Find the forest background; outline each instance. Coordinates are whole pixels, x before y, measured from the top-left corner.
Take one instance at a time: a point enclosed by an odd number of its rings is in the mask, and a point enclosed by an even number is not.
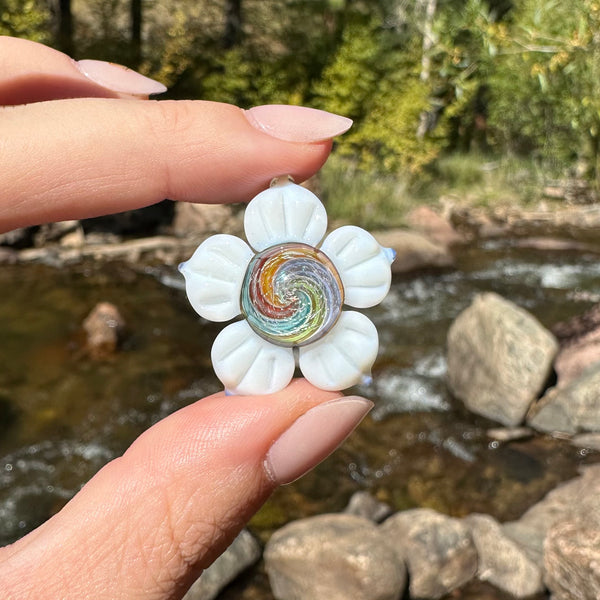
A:
[[[33,39],[63,50],[75,58],[97,58],[125,64],[167,84],[170,98],[202,99],[229,102],[244,107],[270,103],[302,104],[342,114],[355,120],[352,130],[341,138],[316,183],[333,217],[355,219],[369,227],[397,224],[413,202],[437,202],[443,198],[480,204],[540,202],[550,184],[575,180],[585,201],[595,200],[600,186],[600,0],[314,0],[0,0],[0,34]]]

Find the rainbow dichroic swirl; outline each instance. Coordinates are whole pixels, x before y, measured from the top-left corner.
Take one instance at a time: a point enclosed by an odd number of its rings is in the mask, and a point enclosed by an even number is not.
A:
[[[282,346],[302,346],[316,341],[328,332],[338,320],[344,300],[343,286],[339,275],[330,259],[322,252],[314,247],[299,243],[287,243],[271,247],[257,254],[250,262],[243,282],[241,294],[241,310],[252,329],[262,338]]]

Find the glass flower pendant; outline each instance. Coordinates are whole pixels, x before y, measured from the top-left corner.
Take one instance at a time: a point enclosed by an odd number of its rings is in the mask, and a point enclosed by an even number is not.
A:
[[[298,365],[305,378],[314,385],[326,390],[341,390],[361,382],[370,372],[378,352],[378,336],[374,324],[363,314],[342,307],[368,308],[381,302],[389,290],[394,251],[380,246],[373,236],[359,227],[343,226],[326,236],[327,218],[324,206],[313,193],[285,178],[273,180],[270,188],[257,195],[245,210],[244,229],[249,244],[234,236],[222,234],[211,236],[201,244],[190,259],[178,267],[186,279],[186,292],[192,306],[200,316],[212,321],[229,321],[241,315],[242,319],[229,324],[215,339],[211,354],[215,372],[230,394],[269,394],[283,389],[292,379],[296,364],[295,351],[298,355]]]

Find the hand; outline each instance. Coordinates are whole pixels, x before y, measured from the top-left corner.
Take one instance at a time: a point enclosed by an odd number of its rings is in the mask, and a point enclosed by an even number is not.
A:
[[[53,518],[11,546],[0,549],[0,577],[4,598],[119,599],[181,597],[197,576],[228,545],[277,485],[296,479],[332,452],[370,410],[369,401],[316,389],[303,380],[298,380],[274,396],[228,397],[217,393],[173,414],[142,434],[123,456],[109,463]],[[350,126],[345,118],[301,107],[261,107],[247,111],[232,106],[206,102],[148,102],[147,95],[161,91],[161,85],[119,66],[93,62],[76,63],[65,55],[35,43],[0,36],[0,171],[3,175],[0,230],[62,219],[76,219],[148,205],[166,198],[185,201],[228,202],[249,199],[278,175],[291,174],[299,182],[317,171],[329,154],[332,137]]]

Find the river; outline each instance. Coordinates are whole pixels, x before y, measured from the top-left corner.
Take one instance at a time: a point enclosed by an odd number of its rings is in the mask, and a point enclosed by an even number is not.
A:
[[[137,435],[168,413],[220,388],[210,366],[210,346],[221,325],[201,322],[188,305],[179,275],[172,267],[90,262],[62,269],[41,265],[4,266],[0,272],[0,333],[0,545],[14,541],[55,513],[103,464],[122,453]],[[450,323],[478,291],[492,290],[528,309],[547,327],[582,312],[600,300],[600,263],[596,254],[517,250],[506,240],[463,249],[457,255],[457,269],[395,278],[389,295],[379,307],[366,311],[379,328],[381,347],[371,386],[356,390],[377,403],[371,415],[341,449],[306,477],[277,491],[251,522],[251,529],[262,539],[291,519],[343,508],[354,490],[367,490],[398,509],[425,505],[456,516],[483,511],[505,521],[517,517],[559,482],[574,475],[579,465],[600,460],[600,454],[570,446],[567,442],[540,435],[504,445],[488,437],[487,430],[496,424],[469,413],[445,391],[445,336]],[[116,303],[128,324],[123,346],[112,359],[97,362],[85,355],[81,322],[99,300]]]

